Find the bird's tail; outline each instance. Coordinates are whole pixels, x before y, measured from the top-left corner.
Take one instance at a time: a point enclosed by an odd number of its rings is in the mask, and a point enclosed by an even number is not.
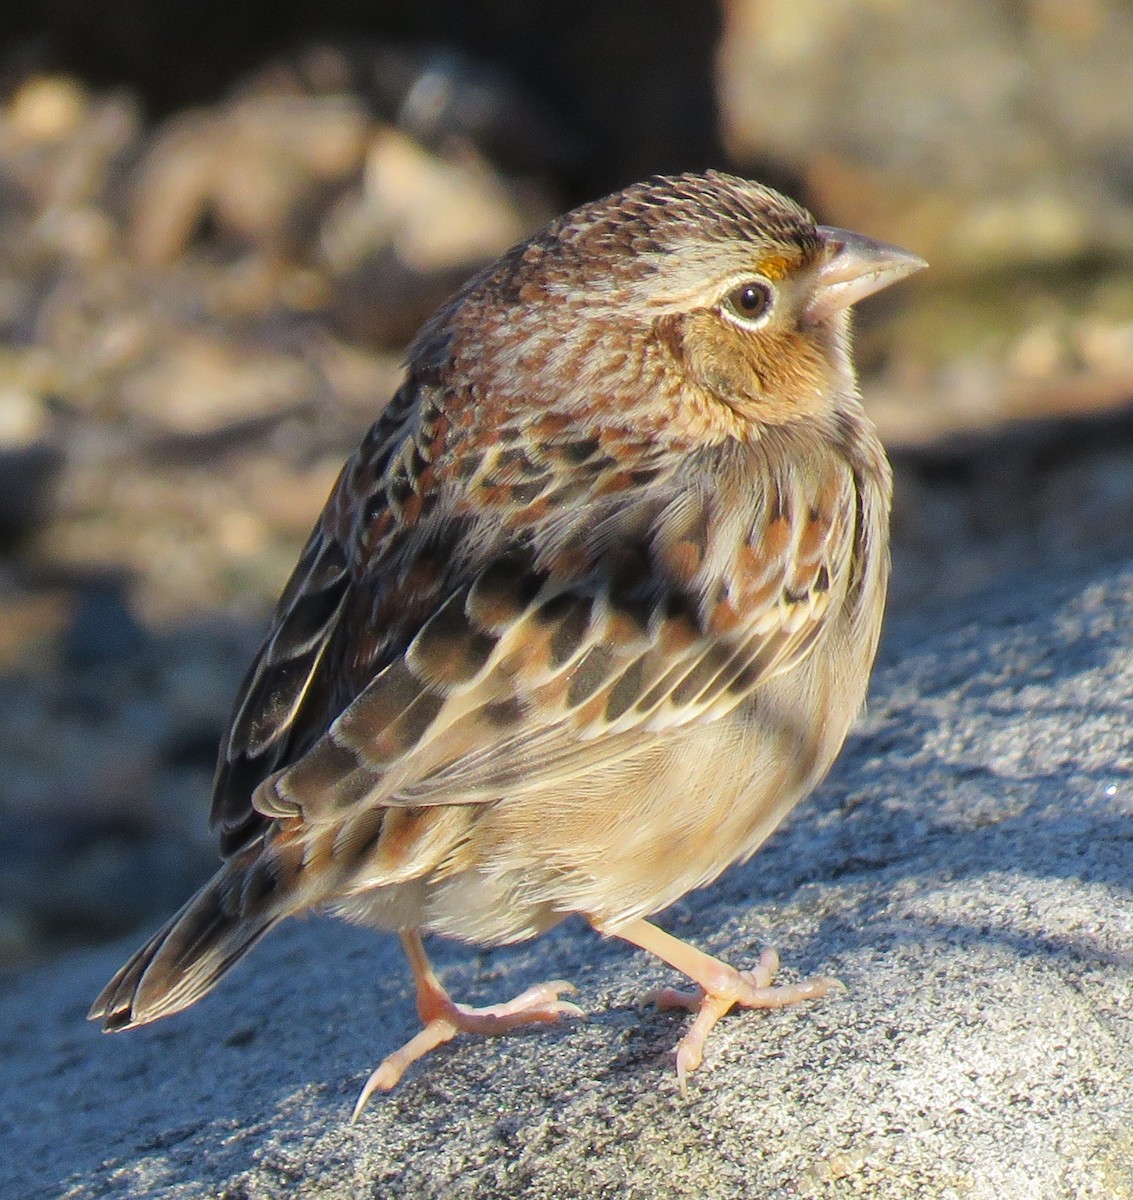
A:
[[[246,900],[247,865],[240,856],[228,862],[163,928],[141,947],[107,984],[90,1009],[88,1019],[101,1021],[106,1032],[123,1030],[168,1016],[193,1004],[213,988],[222,977],[284,914],[273,906],[250,910]]]

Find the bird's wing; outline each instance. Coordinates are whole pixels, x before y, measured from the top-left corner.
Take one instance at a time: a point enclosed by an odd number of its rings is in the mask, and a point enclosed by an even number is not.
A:
[[[362,487],[380,495],[380,483],[421,424],[421,397],[407,382],[389,403],[353,457],[347,462],[280,598],[270,630],[241,685],[220,751],[213,789],[210,822],[219,829],[222,853],[229,856],[257,837],[269,823],[250,802],[255,789],[269,775],[302,757],[319,739],[352,696],[343,663],[334,659],[358,576],[353,546],[357,536],[350,510]]]
[[[272,818],[300,817],[308,825],[345,820],[361,808],[485,803],[617,760],[667,728],[716,717],[732,709],[764,681],[802,661],[850,586],[856,504],[850,467],[832,455],[813,480],[766,470],[744,478],[742,502],[694,473],[655,488],[606,469],[598,494],[574,509],[587,517],[565,533],[551,522],[536,539],[494,518],[495,543],[469,518],[464,545],[480,545],[467,571],[446,577],[443,596],[431,588],[435,564],[421,575],[426,611],[383,642],[372,677],[328,720],[326,665],[345,661],[332,642],[345,627],[349,644],[383,636],[359,620],[358,598],[374,593],[374,578],[345,595],[304,584],[291,597],[292,610],[333,614],[299,639],[289,632],[296,618],[288,616],[278,625],[273,644],[292,647],[284,658],[267,648],[257,667],[228,745],[229,760],[251,759],[273,740],[302,747],[309,738],[294,731],[324,726],[324,733],[262,780],[250,802],[256,812]],[[408,560],[399,570],[409,579],[419,564]],[[403,609],[421,596],[399,591]]]

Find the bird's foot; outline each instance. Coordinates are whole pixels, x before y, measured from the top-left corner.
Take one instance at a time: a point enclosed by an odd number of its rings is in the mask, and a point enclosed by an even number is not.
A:
[[[844,990],[844,985],[835,978],[817,977],[795,984],[774,986],[772,982],[779,966],[779,955],[772,949],[764,951],[754,969],[740,971],[643,920],[639,920],[626,927],[615,929],[616,935],[656,955],[685,974],[698,986],[690,993],[669,988],[652,993],[647,998],[663,1009],[682,1008],[697,1013],[692,1026],[676,1048],[676,1068],[681,1095],[687,1094],[687,1076],[701,1064],[708,1035],[719,1019],[735,1006],[756,1009],[781,1007],[822,996],[833,990]]]
[[[367,1080],[355,1105],[351,1120],[356,1122],[374,1091],[389,1091],[397,1084],[408,1067],[431,1051],[462,1032],[491,1036],[499,1036],[526,1025],[541,1023],[553,1023],[565,1016],[584,1017],[584,1012],[576,1005],[559,998],[565,994],[573,994],[577,989],[567,981],[556,980],[533,986],[509,1002],[476,1008],[454,1002],[439,985],[419,990],[418,1009],[424,1025],[420,1032],[399,1049],[388,1055]]]
[[[687,991],[670,988],[659,989],[644,998],[664,1011],[679,1008],[697,1014],[693,1025],[677,1045],[675,1054],[678,1082],[682,1095],[687,1095],[687,1076],[701,1064],[708,1035],[719,1019],[735,1006],[753,1009],[782,1007],[806,1000],[818,998],[834,990],[845,990],[840,981],[830,977],[817,977],[795,984],[774,986],[773,981],[779,967],[779,956],[773,948],[762,953],[756,966],[748,970],[739,970],[718,962],[719,974],[711,991],[702,986]]]

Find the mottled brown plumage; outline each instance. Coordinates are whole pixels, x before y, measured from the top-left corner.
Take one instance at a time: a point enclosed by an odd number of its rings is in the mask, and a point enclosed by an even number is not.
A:
[[[570,913],[661,955],[702,985],[689,1004],[701,1013],[677,1055],[682,1084],[716,1018],[734,1004],[768,1006],[822,993],[831,981],[772,988],[772,960],[742,974],[668,937],[644,919],[751,853],[828,770],[862,701],[879,634],[888,570],[889,465],[858,400],[847,341],[848,305],[924,264],[896,249],[821,226],[780,195],[742,179],[715,174],[656,179],[565,215],[474,278],[425,326],[411,349],[405,382],[345,467],[280,602],[273,627],[246,679],[221,751],[212,808],[226,862],[218,874],[109,984],[90,1013],[112,1030],[141,1024],[191,1005],[277,920],[315,905],[401,933],[416,977],[424,1032],[374,1073],[358,1104],[459,1028],[491,1032],[576,1011],[557,982],[493,1010],[465,1010],[449,1001],[425,960],[420,931],[494,944],[534,936]]]

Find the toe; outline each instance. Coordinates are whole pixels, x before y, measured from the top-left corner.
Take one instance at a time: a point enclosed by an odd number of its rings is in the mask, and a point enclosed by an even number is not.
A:
[[[395,1087],[408,1067],[440,1045],[452,1039],[458,1030],[452,1022],[442,1018],[431,1021],[403,1046],[385,1058],[371,1074],[364,1085],[355,1104],[350,1123],[355,1123],[375,1091],[388,1091]]]
[[[683,990],[667,987],[648,992],[641,999],[641,1004],[652,1004],[662,1011],[666,1011],[678,1009],[691,1012],[699,1012],[704,996],[703,989]]]
[[[796,984],[774,985],[763,981],[757,971],[740,973],[741,989],[736,997],[736,1002],[746,1008],[774,1008],[787,1006],[804,1001],[819,998],[833,991],[845,991],[845,985],[833,977],[815,977]]]

